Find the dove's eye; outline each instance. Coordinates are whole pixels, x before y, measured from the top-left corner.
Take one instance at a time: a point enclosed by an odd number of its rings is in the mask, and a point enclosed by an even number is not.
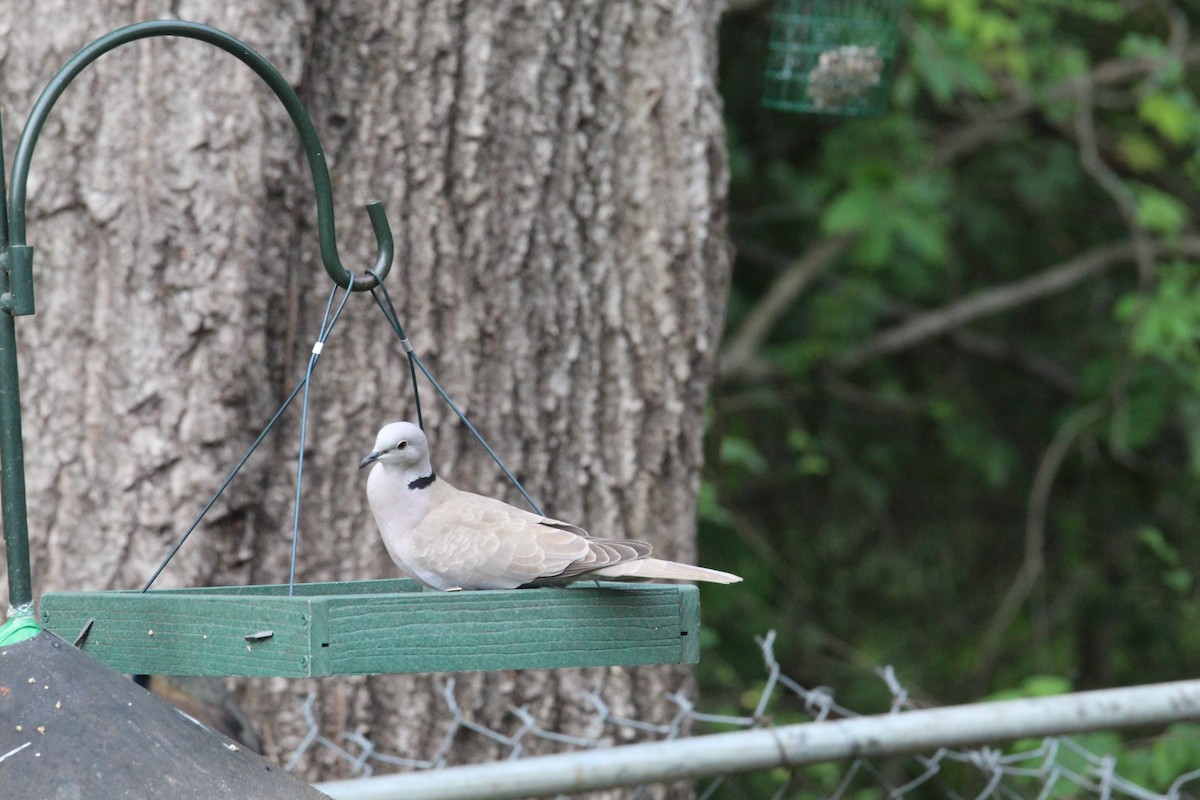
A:
[[[407,441],[400,441],[395,448],[398,450],[404,450],[408,445]]]

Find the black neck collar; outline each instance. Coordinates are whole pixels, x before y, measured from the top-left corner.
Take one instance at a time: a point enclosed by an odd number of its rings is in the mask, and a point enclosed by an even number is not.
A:
[[[416,490],[428,488],[436,479],[436,474],[432,469],[429,475],[417,478],[408,483],[408,489]]]

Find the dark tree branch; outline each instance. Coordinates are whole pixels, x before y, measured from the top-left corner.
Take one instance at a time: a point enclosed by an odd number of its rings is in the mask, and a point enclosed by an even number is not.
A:
[[[1105,410],[1103,401],[1096,401],[1078,410],[1067,419],[1058,430],[1040,460],[1031,488],[1027,512],[1023,559],[1013,581],[988,625],[981,646],[981,654],[972,679],[978,683],[984,681],[992,670],[999,655],[1003,636],[1028,598],[1044,569],[1046,519],[1052,488],[1062,464],[1078,437],[1103,417]]]
[[[759,349],[773,327],[810,282],[819,272],[846,252],[857,237],[849,235],[820,238],[783,270],[738,328],[731,334],[720,358],[719,368],[723,377],[744,377],[749,372],[753,372]]]
[[[873,358],[907,349],[928,340],[948,333],[976,319],[1001,312],[1067,290],[1079,282],[1135,257],[1135,243],[1126,241],[1100,247],[1046,271],[1012,283],[987,289],[938,309],[914,316],[884,331],[865,343],[850,349],[834,360],[834,367],[845,370],[853,369]],[[1150,253],[1155,258],[1179,253],[1192,257],[1200,257],[1200,235],[1183,236],[1177,243],[1154,241],[1150,242]]]
[[[1100,63],[1088,73],[1059,82],[1037,96],[1026,93],[1019,95],[1010,105],[979,117],[952,129],[940,138],[937,148],[931,159],[930,167],[935,169],[949,164],[986,145],[1009,130],[1008,124],[1016,121],[1038,108],[1041,103],[1063,101],[1077,97],[1082,87],[1106,88],[1144,77],[1163,66],[1165,60],[1146,56],[1110,60]],[[1200,64],[1200,41],[1174,50],[1185,66]]]
[[[1140,283],[1143,287],[1151,285],[1154,265],[1154,257],[1150,250],[1150,239],[1146,231],[1137,221],[1137,203],[1135,195],[1101,156],[1095,127],[1094,108],[1094,86],[1086,75],[1076,82],[1077,94],[1077,104],[1074,122],[1074,130],[1078,140],[1080,162],[1084,169],[1113,200],[1130,231]]]
[[[1068,397],[1075,397],[1078,393],[1077,379],[1066,366],[1050,358],[1018,349],[1009,342],[962,329],[949,333],[950,342],[963,353],[1013,367]]]

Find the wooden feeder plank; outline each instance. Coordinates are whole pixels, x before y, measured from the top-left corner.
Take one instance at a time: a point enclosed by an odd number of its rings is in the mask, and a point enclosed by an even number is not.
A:
[[[687,585],[586,584],[568,588],[448,593],[421,591],[411,581],[389,580],[295,585],[295,595],[288,598],[286,586],[214,587],[146,592],[75,592],[46,594],[40,599],[43,625],[71,641],[89,620],[94,620],[81,649],[115,669],[134,674],[197,675],[310,676],[678,663],[695,663],[699,657],[699,605],[697,588]]]
[[[312,619],[308,598],[242,597],[224,595],[190,596],[173,592],[67,592],[45,594],[40,602],[44,627],[72,642],[89,620],[94,620],[80,649],[116,670],[132,674],[189,675],[307,675],[311,646],[305,618]],[[244,637],[268,630],[274,631],[269,639],[248,640]]]

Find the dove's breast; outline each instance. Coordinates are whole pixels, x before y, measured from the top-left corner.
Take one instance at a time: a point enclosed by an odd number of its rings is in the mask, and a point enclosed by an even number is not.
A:
[[[367,492],[368,502],[388,553],[397,564],[409,574],[413,574],[407,555],[414,532],[428,513],[433,504],[432,486],[422,489],[409,489],[406,482],[388,474],[385,465],[379,464],[372,468],[367,481]]]

